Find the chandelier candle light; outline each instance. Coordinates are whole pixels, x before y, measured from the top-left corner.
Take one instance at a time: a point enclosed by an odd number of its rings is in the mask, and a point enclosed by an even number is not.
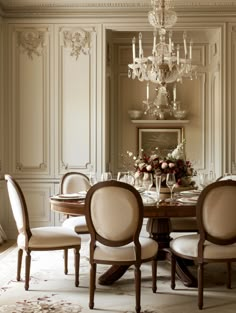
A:
[[[128,65],[128,77],[133,79],[138,78],[138,80],[147,82],[147,98],[144,102],[146,106],[146,109],[144,113],[149,111],[153,115],[157,115],[160,113],[160,109],[154,102],[150,101],[149,88],[149,81],[157,85],[156,92],[166,92],[166,84],[171,83],[182,82],[182,78],[185,77],[192,79],[194,74],[196,75],[196,66],[192,64],[192,52],[193,42],[191,39],[188,47],[187,40],[187,35],[185,31],[183,35],[184,58],[180,56],[180,44],[175,45],[172,39],[173,32],[170,30],[168,34],[168,41],[166,42],[167,33],[166,29],[171,27],[177,22],[177,13],[170,9],[169,1],[161,0],[150,0],[153,8],[148,14],[149,23],[154,27],[153,36],[153,42],[152,55],[145,57],[142,46],[142,33],[139,33],[138,48],[138,57],[136,57],[136,41],[135,36],[132,40],[132,49],[133,63]],[[173,103],[176,104],[176,85],[175,83],[173,94]],[[157,35],[159,32],[159,41],[157,44]]]

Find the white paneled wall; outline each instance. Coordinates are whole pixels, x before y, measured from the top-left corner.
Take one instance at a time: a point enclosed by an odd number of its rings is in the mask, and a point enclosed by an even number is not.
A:
[[[43,16],[37,15],[26,16],[22,14],[0,18],[0,173],[2,179],[4,173],[12,174],[22,186],[29,208],[31,226],[59,225],[64,217],[50,210],[49,195],[57,193],[59,180],[63,173],[73,170],[87,173],[91,170],[100,172],[109,168],[115,173],[122,167],[121,154],[128,150],[137,151],[137,125],[131,123],[127,113],[129,109],[142,108],[142,102],[146,96],[145,84],[127,78],[127,65],[131,59],[131,42],[134,32],[143,31],[150,35],[144,42],[145,53],[151,50],[151,31],[147,21],[146,12],[132,12],[132,17],[127,14],[112,14],[113,7],[106,8],[110,12],[105,19],[100,6],[97,14],[89,15],[85,12]],[[186,27],[194,37],[193,57],[199,68],[198,79],[177,86],[177,96],[188,109],[189,124],[184,125],[184,135],[187,141],[186,152],[188,158],[196,161],[196,168],[208,169],[212,163],[218,176],[231,169],[231,162],[236,160],[236,132],[234,124],[236,117],[235,105],[236,101],[235,84],[236,76],[236,25],[232,17],[218,15],[206,16],[204,10],[185,16],[184,23],[177,26],[180,34]],[[16,232],[3,179],[0,183],[0,222],[10,238],[15,236]],[[90,38],[90,54],[85,54],[82,50],[87,48],[86,35]],[[153,97],[156,91],[153,85],[149,94]],[[176,41],[181,43],[177,32]]]
[[[6,90],[5,99],[8,104],[5,114],[1,114],[0,121],[0,129],[5,128],[4,136],[1,136],[0,146],[4,147],[4,139],[7,138],[5,147],[8,165],[2,170],[3,174],[7,172],[15,177],[23,189],[29,209],[31,227],[60,224],[63,218],[50,210],[49,197],[57,192],[60,177],[67,171],[79,171],[87,174],[91,169],[101,172],[101,165],[97,161],[102,159],[96,155],[101,141],[102,132],[97,133],[96,127],[101,113],[97,114],[97,107],[101,105],[96,92],[101,89],[101,79],[96,76],[101,75],[100,64],[97,60],[97,39],[98,33],[94,27],[89,27],[75,23],[71,25],[46,23],[26,23],[22,20],[22,23],[9,23],[6,27],[6,32],[8,39],[8,46],[5,46],[5,52],[8,62],[6,67],[8,82],[5,86]],[[6,231],[10,237],[16,235],[15,224],[9,213]],[[4,211],[11,211],[7,200]],[[0,150],[0,162],[2,162],[2,153],[4,149]],[[3,101],[1,101],[0,111],[3,112]],[[3,191],[5,187],[2,182]],[[0,51],[2,57],[2,47]]]
[[[57,86],[56,85],[57,95],[56,97],[58,113],[57,125],[58,135],[57,147],[58,153],[56,156],[57,162],[57,174],[62,174],[69,170],[75,170],[84,172],[88,172],[89,168],[96,168],[96,164],[94,164],[96,152],[96,135],[94,137],[96,121],[95,111],[96,101],[96,71],[97,67],[96,54],[97,49],[96,42],[96,33],[91,29],[82,28],[90,37],[91,52],[83,55],[82,50],[79,55],[72,55],[73,51],[72,43],[76,34],[81,32],[81,27],[75,25],[68,27],[63,27],[63,25],[57,25],[55,29],[56,37],[56,43],[58,55],[57,63],[59,64],[56,78]],[[72,39],[70,40],[65,40],[65,34]]]

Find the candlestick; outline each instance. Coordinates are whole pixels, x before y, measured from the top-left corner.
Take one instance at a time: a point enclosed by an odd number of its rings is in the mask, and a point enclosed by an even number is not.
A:
[[[191,39],[190,43],[189,52],[189,58],[192,59],[192,48],[193,42]]]
[[[180,55],[179,54],[180,46],[178,43],[177,48],[177,65],[181,64],[180,63]]]
[[[136,58],[135,53],[135,44],[136,40],[135,37],[133,37],[132,41],[132,45],[133,59],[133,64],[135,61],[135,56]]]
[[[156,43],[157,31],[154,31],[153,34],[154,35],[153,40],[153,55],[155,55],[156,49]]]
[[[173,101],[176,102],[176,84],[173,89]]]
[[[143,53],[142,50],[142,34],[140,31],[139,36],[139,57],[141,58]]]
[[[186,41],[187,35],[185,31],[183,34],[184,46],[185,58],[187,55],[187,46]]]
[[[149,83],[147,83],[147,102],[149,99]]]

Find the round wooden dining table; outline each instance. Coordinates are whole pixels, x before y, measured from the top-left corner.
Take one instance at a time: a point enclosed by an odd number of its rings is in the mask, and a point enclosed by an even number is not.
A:
[[[158,242],[159,249],[158,250],[158,259],[163,260],[165,259],[170,260],[169,242],[172,239],[170,235],[171,231],[171,227],[170,218],[196,217],[196,205],[182,204],[176,202],[172,203],[166,203],[165,201],[161,201],[158,206],[156,205],[144,205],[144,218],[148,218],[146,228],[149,236]],[[85,215],[85,200],[55,199],[52,197],[50,200],[51,209],[57,212],[72,216]],[[185,286],[190,287],[197,287],[197,280],[188,269],[184,260],[178,257],[176,271],[178,276]],[[104,274],[99,277],[99,283],[103,285],[107,285],[111,284],[122,276],[128,268],[127,266],[122,266],[112,265]]]

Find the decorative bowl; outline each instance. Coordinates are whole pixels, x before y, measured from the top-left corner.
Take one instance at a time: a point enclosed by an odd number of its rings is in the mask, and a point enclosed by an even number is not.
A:
[[[141,119],[143,115],[143,111],[139,110],[129,110],[128,112],[130,119],[134,120]]]
[[[175,118],[180,120],[185,118],[187,114],[187,111],[185,110],[175,110],[173,113],[173,114]]]

